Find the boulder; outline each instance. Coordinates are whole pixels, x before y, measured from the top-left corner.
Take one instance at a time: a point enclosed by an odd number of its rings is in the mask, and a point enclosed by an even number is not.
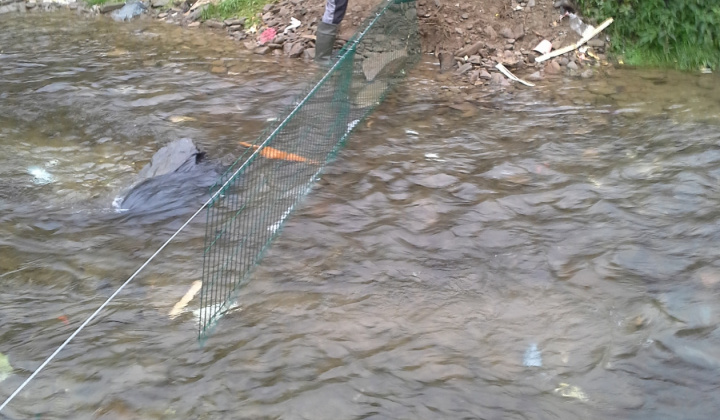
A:
[[[100,13],[104,14],[109,13],[122,8],[126,4],[123,2],[112,2],[110,3],[106,3],[99,8]]]
[[[470,56],[473,55],[477,54],[480,49],[484,46],[484,42],[483,41],[479,41],[475,43],[467,46],[459,50],[455,53],[455,56],[460,57]]]
[[[473,68],[473,65],[470,63],[466,63],[462,65],[461,65],[457,71],[457,75],[461,75],[469,71]]]
[[[297,42],[292,45],[289,55],[292,58],[296,58],[300,57],[303,53],[305,49],[304,45],[300,42]]]
[[[215,20],[208,20],[203,22],[204,26],[206,26],[212,28],[221,29],[225,27],[225,26],[224,22],[219,21]],[[165,0],[160,0],[163,1]]]

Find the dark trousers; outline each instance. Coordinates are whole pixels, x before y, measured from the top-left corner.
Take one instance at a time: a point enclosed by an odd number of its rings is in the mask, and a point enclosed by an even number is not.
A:
[[[343,19],[345,15],[347,7],[348,0],[327,0],[324,16],[323,14],[322,21],[327,24],[332,24],[336,25],[340,23]]]

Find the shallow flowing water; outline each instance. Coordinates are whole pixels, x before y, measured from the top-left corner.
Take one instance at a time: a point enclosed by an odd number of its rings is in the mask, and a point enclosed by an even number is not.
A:
[[[517,419],[704,419],[716,416],[720,366],[720,248],[720,134],[720,89],[717,76],[624,70],[593,80],[556,80],[504,95],[451,89],[437,93],[433,65],[424,62],[401,89],[364,122],[311,195],[289,221],[238,300],[239,307],[225,316],[203,348],[196,342],[195,300],[181,316],[171,320],[166,314],[201,274],[204,224],[196,221],[1,414],[13,418],[140,418],[425,419],[448,418]],[[203,202],[200,185],[188,185],[188,194],[134,212],[118,212],[111,204],[158,148],[177,137],[191,137],[213,160],[237,154],[237,141],[255,138],[266,120],[294,98],[305,64],[243,53],[237,44],[222,37],[149,22],[122,24],[61,14],[0,17],[0,349],[15,370],[0,386],[2,401]]]

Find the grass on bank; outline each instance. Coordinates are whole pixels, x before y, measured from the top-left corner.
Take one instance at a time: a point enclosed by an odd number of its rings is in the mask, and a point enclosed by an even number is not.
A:
[[[202,19],[205,20],[215,18],[219,19],[238,18],[247,18],[251,25],[256,19],[256,14],[262,11],[263,7],[267,4],[272,2],[275,0],[223,0],[216,4],[209,4],[211,5],[202,12]]]
[[[97,5],[99,6],[114,0],[85,0],[88,5],[92,6]],[[119,1],[121,0],[117,0]]]
[[[646,66],[666,68],[674,68],[684,70],[697,70],[705,67],[709,67],[715,70],[720,69],[720,50],[714,51],[692,45],[687,45],[668,52],[661,50],[654,50],[645,48],[630,46],[620,53],[625,64],[633,66]]]
[[[610,35],[613,46],[612,53],[622,57],[626,64],[641,66],[651,66],[670,67],[685,70],[696,70],[702,67],[720,68],[720,2],[705,0],[577,0],[584,15],[599,22],[609,17],[615,18],[614,22],[606,31]]]

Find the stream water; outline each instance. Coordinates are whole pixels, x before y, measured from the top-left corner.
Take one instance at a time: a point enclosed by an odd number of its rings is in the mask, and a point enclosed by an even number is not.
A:
[[[0,418],[285,419],[709,419],[717,415],[720,383],[720,189],[720,86],[716,75],[693,75],[662,71],[618,70],[603,78],[557,80],[503,94],[437,88],[434,65],[426,61],[355,133],[344,150],[287,225],[240,296],[237,309],[225,316],[205,346],[198,345],[194,301],[183,315],[171,320],[167,313],[202,273],[203,220],[190,227],[91,324],[0,414]],[[14,369],[0,384],[0,403],[202,203],[203,190],[189,184],[187,193],[134,212],[118,212],[111,204],[158,148],[175,138],[190,137],[215,160],[237,153],[237,142],[256,137],[268,119],[300,92],[304,63],[248,54],[225,37],[144,21],[123,24],[56,13],[0,17],[0,311],[0,349]],[[472,98],[460,111],[446,105]]]

